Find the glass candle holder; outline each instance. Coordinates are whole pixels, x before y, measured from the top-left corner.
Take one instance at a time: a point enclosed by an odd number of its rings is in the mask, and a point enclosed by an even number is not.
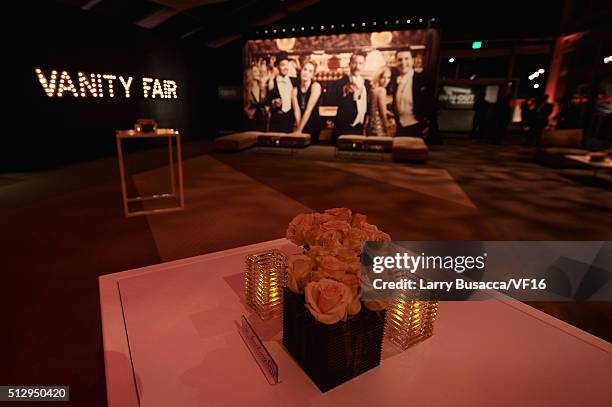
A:
[[[438,301],[426,301],[406,300],[401,298],[394,301],[386,311],[384,336],[401,349],[405,350],[414,344],[423,340],[433,335],[434,323],[437,316]]]
[[[286,276],[287,256],[278,250],[274,249],[251,254],[246,257],[245,272],[245,295],[247,305],[255,311],[262,320],[272,319],[281,316],[283,311],[283,290],[286,284]]]

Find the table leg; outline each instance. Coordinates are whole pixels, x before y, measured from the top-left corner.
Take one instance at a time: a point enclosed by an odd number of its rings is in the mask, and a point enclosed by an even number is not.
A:
[[[118,160],[120,175],[122,194],[123,205],[124,211],[124,216],[128,217],[128,207],[127,192],[125,175],[124,164],[122,149],[122,143],[120,138],[116,137],[117,148],[118,152]]]
[[[177,151],[178,173],[179,188],[180,204],[180,208],[184,210],[184,190],[183,183],[182,160],[182,156],[181,147],[180,134],[176,134]]]
[[[176,196],[175,178],[174,173],[174,158],[172,142],[172,138],[170,135],[168,138],[169,164],[170,170],[171,188],[171,192],[172,196]]]

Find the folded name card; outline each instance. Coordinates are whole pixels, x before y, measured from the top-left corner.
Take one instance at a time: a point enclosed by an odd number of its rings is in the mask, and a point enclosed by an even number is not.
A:
[[[266,378],[270,384],[278,384],[278,366],[244,315],[241,318],[241,324],[239,327],[239,332],[245,343],[251,352]]]

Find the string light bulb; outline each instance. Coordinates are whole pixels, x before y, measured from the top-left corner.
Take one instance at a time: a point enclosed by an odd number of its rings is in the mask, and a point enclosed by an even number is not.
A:
[[[53,97],[55,93],[57,72],[58,71],[52,70],[48,82],[40,68],[35,68],[35,72],[37,75],[38,79],[42,86],[45,93],[48,97]]]
[[[95,98],[99,97],[98,96],[97,87],[96,82],[91,80],[86,77],[84,73],[78,71],[79,89],[82,97],[86,97],[87,91]]]
[[[130,92],[129,90],[133,80],[132,76],[128,77],[127,81],[122,77],[124,76],[119,76],[119,79],[123,86],[124,87],[125,95],[126,98],[130,98]]]
[[[65,91],[72,93],[73,97],[78,97],[79,95],[78,91],[71,78],[67,71],[62,71],[59,82],[57,88],[56,97],[62,97]]]

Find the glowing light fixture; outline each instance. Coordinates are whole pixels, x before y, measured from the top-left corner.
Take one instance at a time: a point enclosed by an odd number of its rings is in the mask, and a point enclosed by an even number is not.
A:
[[[393,38],[393,34],[389,31],[385,31],[383,32],[374,32],[370,35],[371,43],[372,47],[377,48],[381,48],[390,45]]]
[[[263,320],[275,318],[282,315],[283,294],[283,290],[286,284],[286,271],[287,257],[280,251],[275,249],[251,254],[246,257],[246,268],[244,277],[245,285],[245,294],[247,305],[253,309],[259,316]]]
[[[289,51],[293,49],[295,45],[296,39],[295,37],[291,37],[293,38],[288,38],[276,39],[276,45],[280,50],[285,51]]]
[[[88,75],[82,72],[77,72],[76,76],[72,75],[67,71],[61,71],[58,79],[58,71],[52,70],[47,77],[41,68],[35,68],[34,71],[42,87],[44,92],[49,98],[56,97],[61,98],[68,94],[72,95],[75,98],[85,98],[89,96],[96,98],[104,98],[106,92],[108,97],[113,98],[120,95],[116,91],[115,81],[118,79],[123,88],[123,94],[125,98],[130,98],[131,94],[131,87],[134,79],[131,75],[127,77],[111,74],[92,73]],[[177,99],[177,82],[173,80],[150,78],[142,78],[143,89],[143,97],[148,98]]]
[[[438,301],[413,301],[402,299],[398,299],[392,303],[386,312],[384,333],[384,337],[404,351],[414,344],[427,338],[433,335],[434,323],[437,317]]]
[[[472,49],[480,49],[482,46],[482,41],[473,41],[472,44]]]

